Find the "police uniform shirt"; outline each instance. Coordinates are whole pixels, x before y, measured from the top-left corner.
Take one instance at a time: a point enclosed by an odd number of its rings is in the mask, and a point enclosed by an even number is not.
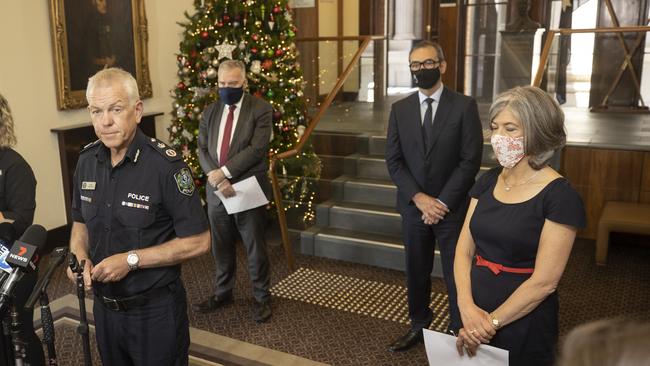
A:
[[[21,155],[12,149],[0,149],[0,210],[6,219],[14,220],[13,226],[16,230],[17,236],[21,236],[28,226],[32,224],[35,210],[35,196],[36,180],[33,171]]]
[[[89,255],[94,265],[115,254],[155,246],[175,238],[199,234],[210,229],[189,169],[173,149],[153,138],[148,137],[138,128],[136,134],[122,161],[112,168],[110,151],[99,140],[82,150],[75,173],[73,198],[71,211],[73,220],[85,224],[88,230]],[[143,269],[130,272],[120,282],[94,283],[95,292],[103,296],[120,297],[130,296],[169,284],[180,276],[180,264],[172,266]]]

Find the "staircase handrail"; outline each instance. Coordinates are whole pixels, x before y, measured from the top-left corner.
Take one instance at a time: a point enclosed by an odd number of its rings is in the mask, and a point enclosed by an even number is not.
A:
[[[346,68],[338,78],[336,83],[321,105],[316,115],[312,118],[303,134],[295,146],[291,149],[280,153],[274,154],[270,157],[269,174],[271,178],[273,193],[277,211],[283,245],[288,266],[293,272],[295,264],[291,245],[288,232],[288,228],[285,214],[282,202],[282,198],[275,168],[278,160],[282,160],[296,156],[300,153],[324,114],[329,107],[351,73],[354,67],[371,41],[376,40],[385,40],[386,36],[370,35],[365,35],[361,36],[342,36],[320,37],[312,37],[296,38],[295,42],[320,41],[362,41],[357,51],[353,56]]]
[[[554,37],[556,34],[565,35],[569,35],[579,33],[616,33],[639,32],[646,32],[650,31],[650,26],[630,26],[626,27],[591,28],[579,29],[561,28],[548,31],[546,39],[542,51],[539,64],[532,85],[533,86],[539,87],[543,77],[543,73],[547,62]]]

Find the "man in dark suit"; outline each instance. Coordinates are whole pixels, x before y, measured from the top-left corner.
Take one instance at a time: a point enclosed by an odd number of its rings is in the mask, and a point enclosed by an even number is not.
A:
[[[261,99],[244,92],[247,83],[245,66],[241,61],[228,60],[221,63],[218,72],[218,82],[220,99],[206,108],[199,126],[198,144],[200,165],[207,176],[206,195],[212,234],[212,251],[216,264],[216,281],[214,294],[195,307],[203,313],[211,312],[233,300],[232,290],[235,280],[236,258],[235,243],[239,234],[246,249],[248,258],[248,268],[253,287],[253,294],[257,303],[254,318],[258,323],[267,321],[271,316],[269,262],[265,246],[264,234],[266,222],[266,207],[262,206],[234,214],[228,214],[221,201],[214,192],[218,189],[227,199],[236,195],[232,184],[250,177],[254,176],[268,197],[271,189],[267,174],[269,144],[272,128],[272,108],[270,104]]]
[[[433,265],[435,243],[437,239],[441,256],[443,274],[449,298],[450,320],[449,330],[457,332],[461,324],[460,316],[456,301],[456,292],[453,275],[453,264],[456,245],[468,205],[467,193],[473,184],[481,163],[482,147],[482,129],[475,100],[455,92],[443,86],[440,76],[447,70],[442,48],[436,43],[424,41],[415,45],[409,54],[409,66],[419,91],[393,104],[390,116],[387,135],[386,160],[389,173],[397,188],[397,208],[401,215],[406,257],[406,266],[409,314],[411,325],[410,330],[388,347],[390,351],[404,351],[423,340],[422,329],[429,327],[434,315],[429,307],[431,287],[430,275]]]

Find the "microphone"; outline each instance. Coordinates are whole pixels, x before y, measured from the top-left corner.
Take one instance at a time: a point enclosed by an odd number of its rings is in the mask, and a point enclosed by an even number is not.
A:
[[[0,224],[0,285],[4,282],[11,272],[11,268],[6,261],[11,245],[16,238],[16,232],[12,223],[4,222]]]
[[[10,251],[6,260],[13,268],[9,276],[0,289],[0,314],[2,314],[6,307],[11,296],[15,286],[25,273],[35,271],[39,259],[38,252],[45,244],[47,233],[44,227],[37,225],[31,225],[25,232],[20,239],[15,242]]]
[[[48,266],[43,276],[40,277],[33,290],[24,307],[26,309],[32,309],[40,296],[42,291],[47,287],[56,268],[67,258],[68,252],[68,247],[56,247],[53,251],[48,262]]]

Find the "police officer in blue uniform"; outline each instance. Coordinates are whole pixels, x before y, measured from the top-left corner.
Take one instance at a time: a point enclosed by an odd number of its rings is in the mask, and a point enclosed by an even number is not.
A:
[[[97,342],[104,365],[188,365],[189,331],[186,294],[180,278],[181,262],[208,252],[210,245],[209,226],[189,169],[173,149],[155,139],[147,137],[137,127],[142,115],[143,103],[139,100],[136,80],[128,73],[114,67],[99,72],[89,79],[87,97],[93,126],[99,139],[82,150],[75,173],[72,212],[73,222],[69,249],[81,260],[86,260],[84,275],[85,286],[94,290],[94,316]],[[68,268],[68,276],[74,281],[74,276]]]

